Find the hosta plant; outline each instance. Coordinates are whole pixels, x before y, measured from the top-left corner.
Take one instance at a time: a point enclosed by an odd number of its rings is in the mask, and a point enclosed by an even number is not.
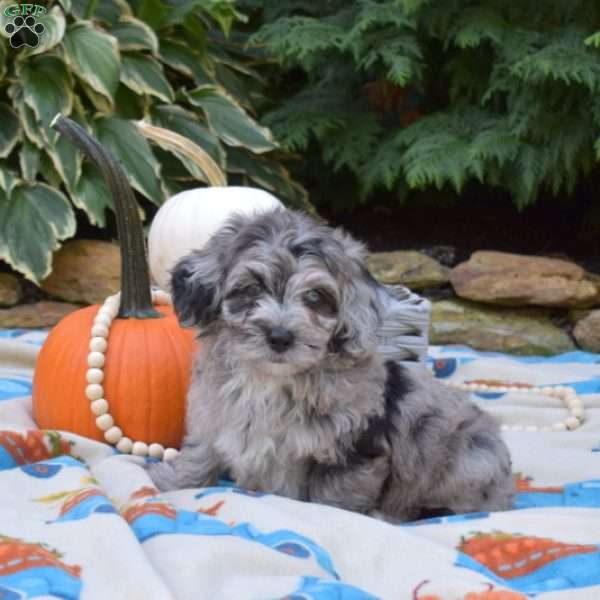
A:
[[[227,38],[233,24],[243,18],[231,0],[137,0],[64,0],[46,3],[47,13],[36,19],[45,26],[37,47],[12,48],[7,35],[0,38],[0,258],[35,283],[50,273],[52,252],[76,231],[76,208],[84,212],[91,223],[103,228],[112,200],[98,170],[82,161],[75,149],[49,127],[52,119],[59,112],[72,118],[96,136],[118,157],[141,201],[159,205],[171,194],[210,180],[202,166],[186,152],[185,142],[201,147],[228,176],[229,183],[253,184],[269,189],[292,204],[303,205],[306,201],[303,189],[291,181],[286,170],[273,157],[276,145],[270,131],[255,120],[252,106],[261,95],[262,82],[241,47]],[[10,12],[15,2],[0,1],[0,30],[3,36],[7,25],[14,22]],[[149,124],[186,137],[181,144],[167,143]]]
[[[251,18],[255,43],[261,45],[276,65],[272,72],[273,103],[263,118],[287,149],[319,155],[328,170],[336,170],[359,184],[364,195],[386,188],[403,194],[407,188],[450,187],[459,192],[472,180],[509,191],[519,208],[534,201],[541,192],[570,193],[578,181],[597,167],[600,156],[600,2],[589,0],[523,0],[512,2],[501,0],[329,0],[321,2],[302,0],[240,0],[239,5]]]

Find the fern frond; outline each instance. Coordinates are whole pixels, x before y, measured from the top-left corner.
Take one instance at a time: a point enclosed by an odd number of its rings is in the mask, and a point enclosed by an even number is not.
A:
[[[600,31],[598,31],[586,38],[585,37],[584,44],[587,46],[591,46],[596,48],[600,48]]]
[[[347,121],[340,127],[334,130],[327,136],[323,137],[323,156],[326,162],[333,166],[334,172],[346,167],[357,173],[365,162],[371,157],[378,144],[382,131],[382,127],[374,116],[357,112],[353,118]]]
[[[468,8],[460,12],[459,16],[450,33],[449,38],[460,48],[473,48],[479,46],[485,41],[491,41],[497,44],[501,44],[506,28],[506,23],[501,13],[493,6],[480,6]]]
[[[562,30],[560,34],[552,37],[544,47],[525,56],[511,66],[511,72],[526,83],[538,84],[550,79],[556,81],[561,81],[567,84],[577,83],[586,86],[590,91],[594,92],[600,88],[600,61],[596,52],[583,44],[584,33],[581,29],[569,28]]]
[[[361,194],[365,196],[370,193],[379,186],[383,186],[388,190],[392,190],[399,178],[402,177],[402,171],[401,162],[403,153],[403,149],[396,139],[396,136],[392,135],[380,142],[378,149],[364,165],[359,169],[361,188]]]
[[[300,151],[306,149],[312,135],[319,139],[326,135],[330,131],[337,129],[344,123],[344,112],[346,108],[343,101],[336,92],[319,87],[305,90],[289,99],[287,103],[272,111],[267,113],[262,120],[273,132],[285,149],[292,151]]]
[[[325,20],[308,17],[290,17],[280,19],[264,26],[250,38],[250,44],[263,45],[270,54],[279,58],[282,63],[296,63],[303,64],[311,57],[320,52],[337,49],[341,43],[344,33],[338,26]]]

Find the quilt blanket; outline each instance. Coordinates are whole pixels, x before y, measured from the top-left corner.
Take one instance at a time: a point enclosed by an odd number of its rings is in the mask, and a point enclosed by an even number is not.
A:
[[[31,417],[30,394],[34,363],[44,332],[0,331],[0,599],[163,600],[177,599],[330,600],[388,599],[393,600],[516,600],[528,598],[593,600],[600,597],[600,355],[577,352],[550,358],[518,358],[455,347],[431,347],[427,363],[437,377],[458,381],[489,379],[517,383],[573,386],[585,401],[586,423],[574,432],[507,431],[519,491],[511,512],[455,515],[396,526],[338,509],[240,489],[225,481],[221,486],[159,494],[142,468],[142,459],[116,453],[111,447],[62,431],[39,430]],[[565,418],[565,410],[557,399],[514,393],[475,393],[473,398],[505,424],[546,425]]]

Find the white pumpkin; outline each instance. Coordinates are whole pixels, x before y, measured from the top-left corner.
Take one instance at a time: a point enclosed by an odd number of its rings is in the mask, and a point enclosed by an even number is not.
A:
[[[151,225],[148,237],[148,250],[150,271],[155,282],[162,290],[169,291],[170,285],[170,271],[177,261],[194,249],[201,249],[208,240],[233,213],[256,214],[284,206],[277,198],[264,190],[248,187],[231,186],[198,188],[179,193],[167,200],[158,211]]]

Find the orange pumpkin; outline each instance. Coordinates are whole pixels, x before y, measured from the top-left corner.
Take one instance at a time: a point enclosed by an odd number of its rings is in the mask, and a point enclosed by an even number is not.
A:
[[[186,395],[190,377],[192,357],[195,344],[193,332],[180,327],[171,307],[152,305],[149,278],[142,227],[133,193],[120,167],[105,148],[74,122],[59,115],[52,126],[83,150],[84,154],[100,168],[114,197],[122,262],[122,288],[119,312],[110,327],[104,359],[102,388],[116,426],[131,440],[179,448],[183,434]],[[35,419],[41,428],[66,430],[101,441],[105,439],[97,424],[86,394],[90,332],[99,306],[90,306],[68,315],[53,328],[39,354],[35,369],[33,387],[33,410]]]
[[[158,307],[165,319],[115,319],[112,324],[105,359],[103,387],[110,406],[110,412],[125,435],[134,440],[159,443],[166,447],[179,447],[183,434],[184,410],[194,343],[192,332],[180,328],[171,307]],[[97,427],[89,402],[85,395],[89,334],[98,306],[91,306],[67,315],[50,333],[40,352],[36,366],[33,387],[33,405],[34,417],[41,428],[66,430],[104,442],[103,432]]]

